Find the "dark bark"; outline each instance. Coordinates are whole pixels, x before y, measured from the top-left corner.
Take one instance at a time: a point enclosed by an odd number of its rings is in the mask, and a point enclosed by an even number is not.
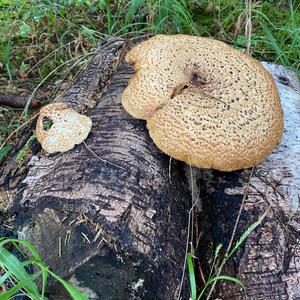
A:
[[[204,214],[209,216],[208,222],[210,226],[206,233],[206,237],[210,234],[214,245],[221,243],[227,248],[244,194],[246,185],[250,182],[235,240],[270,207],[270,211],[260,226],[255,229],[234,257],[226,265],[223,273],[236,277],[244,283],[247,289],[248,299],[272,300],[277,299],[300,299],[300,241],[300,219],[299,206],[300,184],[300,85],[295,73],[282,67],[270,64],[263,64],[273,75],[279,90],[285,117],[285,127],[283,141],[264,162],[254,168],[253,175],[249,181],[250,170],[228,173],[213,172],[209,171],[202,173],[202,193],[209,203],[204,204]],[[223,299],[243,299],[243,293],[239,286],[227,281],[218,283],[217,296]]]
[[[143,278],[145,291],[150,289],[156,299],[172,299],[180,284],[184,259],[188,210],[190,206],[190,196],[186,187],[184,174],[180,172],[180,163],[174,162],[169,173],[169,158],[157,149],[150,139],[144,122],[130,117],[123,109],[121,103],[121,95],[132,73],[132,68],[122,62],[122,57],[128,46],[122,39],[113,39],[98,48],[92,61],[85,71],[68,91],[55,101],[63,101],[79,111],[85,111],[92,118],[93,126],[91,133],[85,142],[67,153],[51,155],[41,152],[28,156],[21,167],[15,164],[16,152],[23,146],[22,142],[2,167],[0,175],[2,202],[2,210],[5,210],[4,221],[15,215],[15,220],[12,224],[20,237],[27,239],[35,245],[51,268],[62,276],[66,276],[92,256],[96,255],[105,255],[112,252],[131,264],[139,265],[136,277]]]

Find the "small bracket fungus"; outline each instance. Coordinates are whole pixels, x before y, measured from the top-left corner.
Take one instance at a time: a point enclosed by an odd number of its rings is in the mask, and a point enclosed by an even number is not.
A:
[[[222,42],[206,38],[183,35],[168,36],[164,35],[158,35],[132,48],[125,57],[128,63],[133,64],[135,72],[122,96],[122,103],[126,111],[134,117],[147,120],[147,125],[150,135],[154,142],[162,151],[179,160],[200,168],[212,168],[224,171],[229,171],[250,167],[262,161],[281,140],[283,128],[283,115],[277,90],[271,76],[261,65],[258,61],[230,47]]]
[[[79,114],[73,108],[68,108],[66,104],[62,103],[53,103],[43,107],[40,112],[37,122],[36,131],[37,138],[43,149],[49,153],[60,152],[64,152],[72,149],[75,145],[83,142],[87,137],[91,129],[92,123],[90,118]]]

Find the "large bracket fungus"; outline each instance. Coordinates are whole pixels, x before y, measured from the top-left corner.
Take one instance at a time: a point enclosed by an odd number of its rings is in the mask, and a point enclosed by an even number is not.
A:
[[[62,103],[53,103],[43,107],[40,111],[37,122],[36,131],[37,138],[43,149],[49,153],[60,152],[65,152],[73,148],[76,144],[80,144],[87,138],[92,126],[92,122],[90,118],[82,115],[77,112],[72,108],[68,108],[66,104]]]
[[[126,111],[134,117],[147,120],[147,125],[150,135],[154,142],[162,151],[175,158],[197,167],[204,168],[211,168],[228,171],[250,167],[262,161],[280,143],[283,129],[283,114],[277,90],[271,76],[261,65],[258,61],[230,47],[222,42],[206,38],[183,35],[168,36],[164,35],[158,35],[132,48],[126,56],[127,63],[133,64],[135,72],[122,96],[122,103]]]

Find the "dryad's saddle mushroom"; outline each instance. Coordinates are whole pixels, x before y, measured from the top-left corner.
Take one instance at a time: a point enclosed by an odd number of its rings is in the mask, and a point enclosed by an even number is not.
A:
[[[81,115],[72,108],[68,108],[66,104],[62,103],[53,103],[43,107],[40,111],[37,122],[36,131],[37,138],[43,149],[49,153],[60,152],[64,152],[73,148],[75,144],[79,144],[87,138],[92,126],[91,118]]]
[[[147,125],[151,137],[156,145],[164,152],[177,159],[201,168],[212,168],[227,171],[250,167],[262,161],[281,140],[283,128],[283,115],[277,90],[271,76],[261,65],[258,61],[230,47],[222,42],[206,38],[183,35],[168,36],[164,35],[158,35],[132,48],[127,55],[126,59],[128,63],[133,64],[135,72],[122,96],[122,103],[126,111],[134,117],[147,120]]]

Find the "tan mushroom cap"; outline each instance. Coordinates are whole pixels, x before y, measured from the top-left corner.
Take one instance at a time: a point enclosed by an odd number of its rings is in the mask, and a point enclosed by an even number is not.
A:
[[[49,153],[60,152],[65,152],[73,148],[76,144],[80,144],[87,138],[92,126],[92,122],[90,118],[82,115],[77,112],[72,108],[68,108],[66,104],[62,103],[53,103],[43,107],[40,111],[36,127],[36,132],[37,138],[43,149]],[[44,128],[45,122],[50,121],[52,126],[48,129]]]
[[[164,35],[157,35],[130,50],[126,58],[127,62],[134,65],[135,72],[122,96],[122,103],[126,111],[134,117],[147,120],[147,125],[150,135],[154,142],[162,151],[179,160],[200,168],[212,168],[224,171],[229,171],[250,167],[262,161],[281,140],[283,128],[283,114],[277,89],[270,74],[263,68],[259,62],[219,41],[206,38],[183,35],[168,36]]]

